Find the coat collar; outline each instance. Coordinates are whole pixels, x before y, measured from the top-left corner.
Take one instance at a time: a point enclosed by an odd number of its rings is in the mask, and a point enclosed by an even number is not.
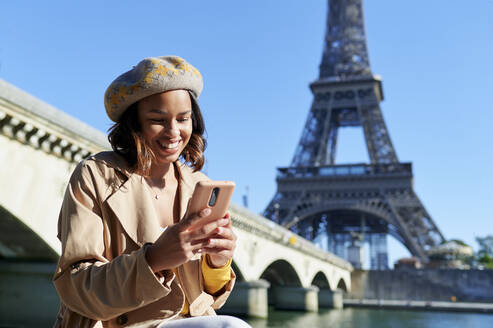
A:
[[[175,167],[178,171],[180,179],[179,188],[178,187],[179,193],[180,207],[179,211],[180,215],[180,220],[183,219],[186,214],[187,208],[188,210],[188,205],[195,187],[195,182],[192,177],[192,173],[190,168],[184,164],[180,162],[175,162]]]
[[[111,195],[105,201],[118,219],[129,236],[134,242],[140,246],[148,242],[153,242],[159,237],[162,232],[154,207],[153,198],[149,189],[144,184],[143,176],[131,172],[126,164],[119,161],[105,159],[104,161],[111,166],[125,175],[128,179]],[[185,216],[189,201],[193,192],[195,184],[192,175],[191,169],[183,163],[177,161],[173,164],[178,171],[180,179],[179,180],[178,192],[180,204],[179,212],[180,214],[180,221]]]

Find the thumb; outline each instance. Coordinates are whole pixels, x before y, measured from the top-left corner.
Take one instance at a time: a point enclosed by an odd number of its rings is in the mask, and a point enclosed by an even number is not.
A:
[[[187,216],[181,221],[180,222],[181,227],[185,230],[196,224],[202,219],[210,215],[211,213],[211,209],[209,208],[205,208],[198,213]]]

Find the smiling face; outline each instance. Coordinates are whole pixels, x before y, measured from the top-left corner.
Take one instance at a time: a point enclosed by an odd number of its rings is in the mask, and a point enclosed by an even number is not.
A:
[[[140,124],[142,136],[151,148],[156,158],[153,164],[158,166],[167,165],[177,160],[189,141],[193,131],[192,120],[192,103],[188,92],[184,90],[172,90],[147,97],[139,101],[137,106],[138,110],[138,119]]]

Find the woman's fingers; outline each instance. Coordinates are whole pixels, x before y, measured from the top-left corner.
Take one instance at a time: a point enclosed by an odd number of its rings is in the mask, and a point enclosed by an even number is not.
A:
[[[229,249],[231,250],[235,248],[236,242],[235,244],[236,237],[232,233],[224,231],[224,235],[219,235],[216,234],[208,238],[201,239],[190,242],[193,250],[201,248],[211,249],[215,248],[224,249]]]
[[[227,225],[220,227],[218,227],[215,231],[216,234],[209,238],[207,244],[203,247],[202,252],[209,255],[211,262],[214,267],[220,267],[227,263],[228,260],[233,257],[233,252],[236,246],[236,242],[237,238],[232,229],[229,221]]]
[[[236,240],[236,236],[230,226],[225,226],[227,227],[218,227],[216,230],[216,235],[226,239],[232,240]]]
[[[225,262],[230,258],[233,256],[233,250],[228,249],[212,248],[203,248],[201,253],[208,254],[212,257],[210,258],[215,257],[220,258],[220,260],[215,260],[221,262]]]
[[[185,230],[195,225],[205,218],[211,213],[211,209],[209,208],[205,208],[198,213],[193,215],[190,215],[186,217],[178,223],[178,224],[182,230]]]
[[[207,220],[203,222],[200,222],[211,214],[211,208],[205,208],[198,213],[193,215],[188,216],[179,222],[180,227],[183,231],[188,229],[191,230],[201,229],[204,226],[210,223],[211,220]],[[211,222],[220,222],[218,226],[226,225],[230,224],[229,212],[228,214],[227,212],[223,218],[218,218]],[[210,225],[213,226],[215,225]]]
[[[204,248],[209,249],[215,249],[230,250],[234,249],[235,245],[234,241],[233,241],[229,239],[217,238],[210,238],[204,247]]]
[[[190,243],[192,251],[193,250],[202,249],[206,247],[209,243],[209,239],[207,238],[205,239],[204,239],[196,241]]]
[[[218,234],[219,229],[222,229],[229,224],[229,219],[218,219],[218,220],[205,224],[201,226],[197,226],[193,227],[193,230],[185,231],[188,238],[187,241],[199,240],[207,238],[214,234]]]

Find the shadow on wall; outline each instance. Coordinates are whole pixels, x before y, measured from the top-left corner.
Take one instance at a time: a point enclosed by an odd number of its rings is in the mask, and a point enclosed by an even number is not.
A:
[[[32,261],[52,263],[57,263],[59,256],[46,242],[24,223],[9,211],[0,205],[0,258],[18,261],[22,260],[32,262]]]
[[[0,205],[0,320],[0,326],[6,326],[51,327],[55,320],[60,302],[52,281],[53,274],[55,270],[58,257],[57,253],[47,244],[31,229],[6,209]]]

